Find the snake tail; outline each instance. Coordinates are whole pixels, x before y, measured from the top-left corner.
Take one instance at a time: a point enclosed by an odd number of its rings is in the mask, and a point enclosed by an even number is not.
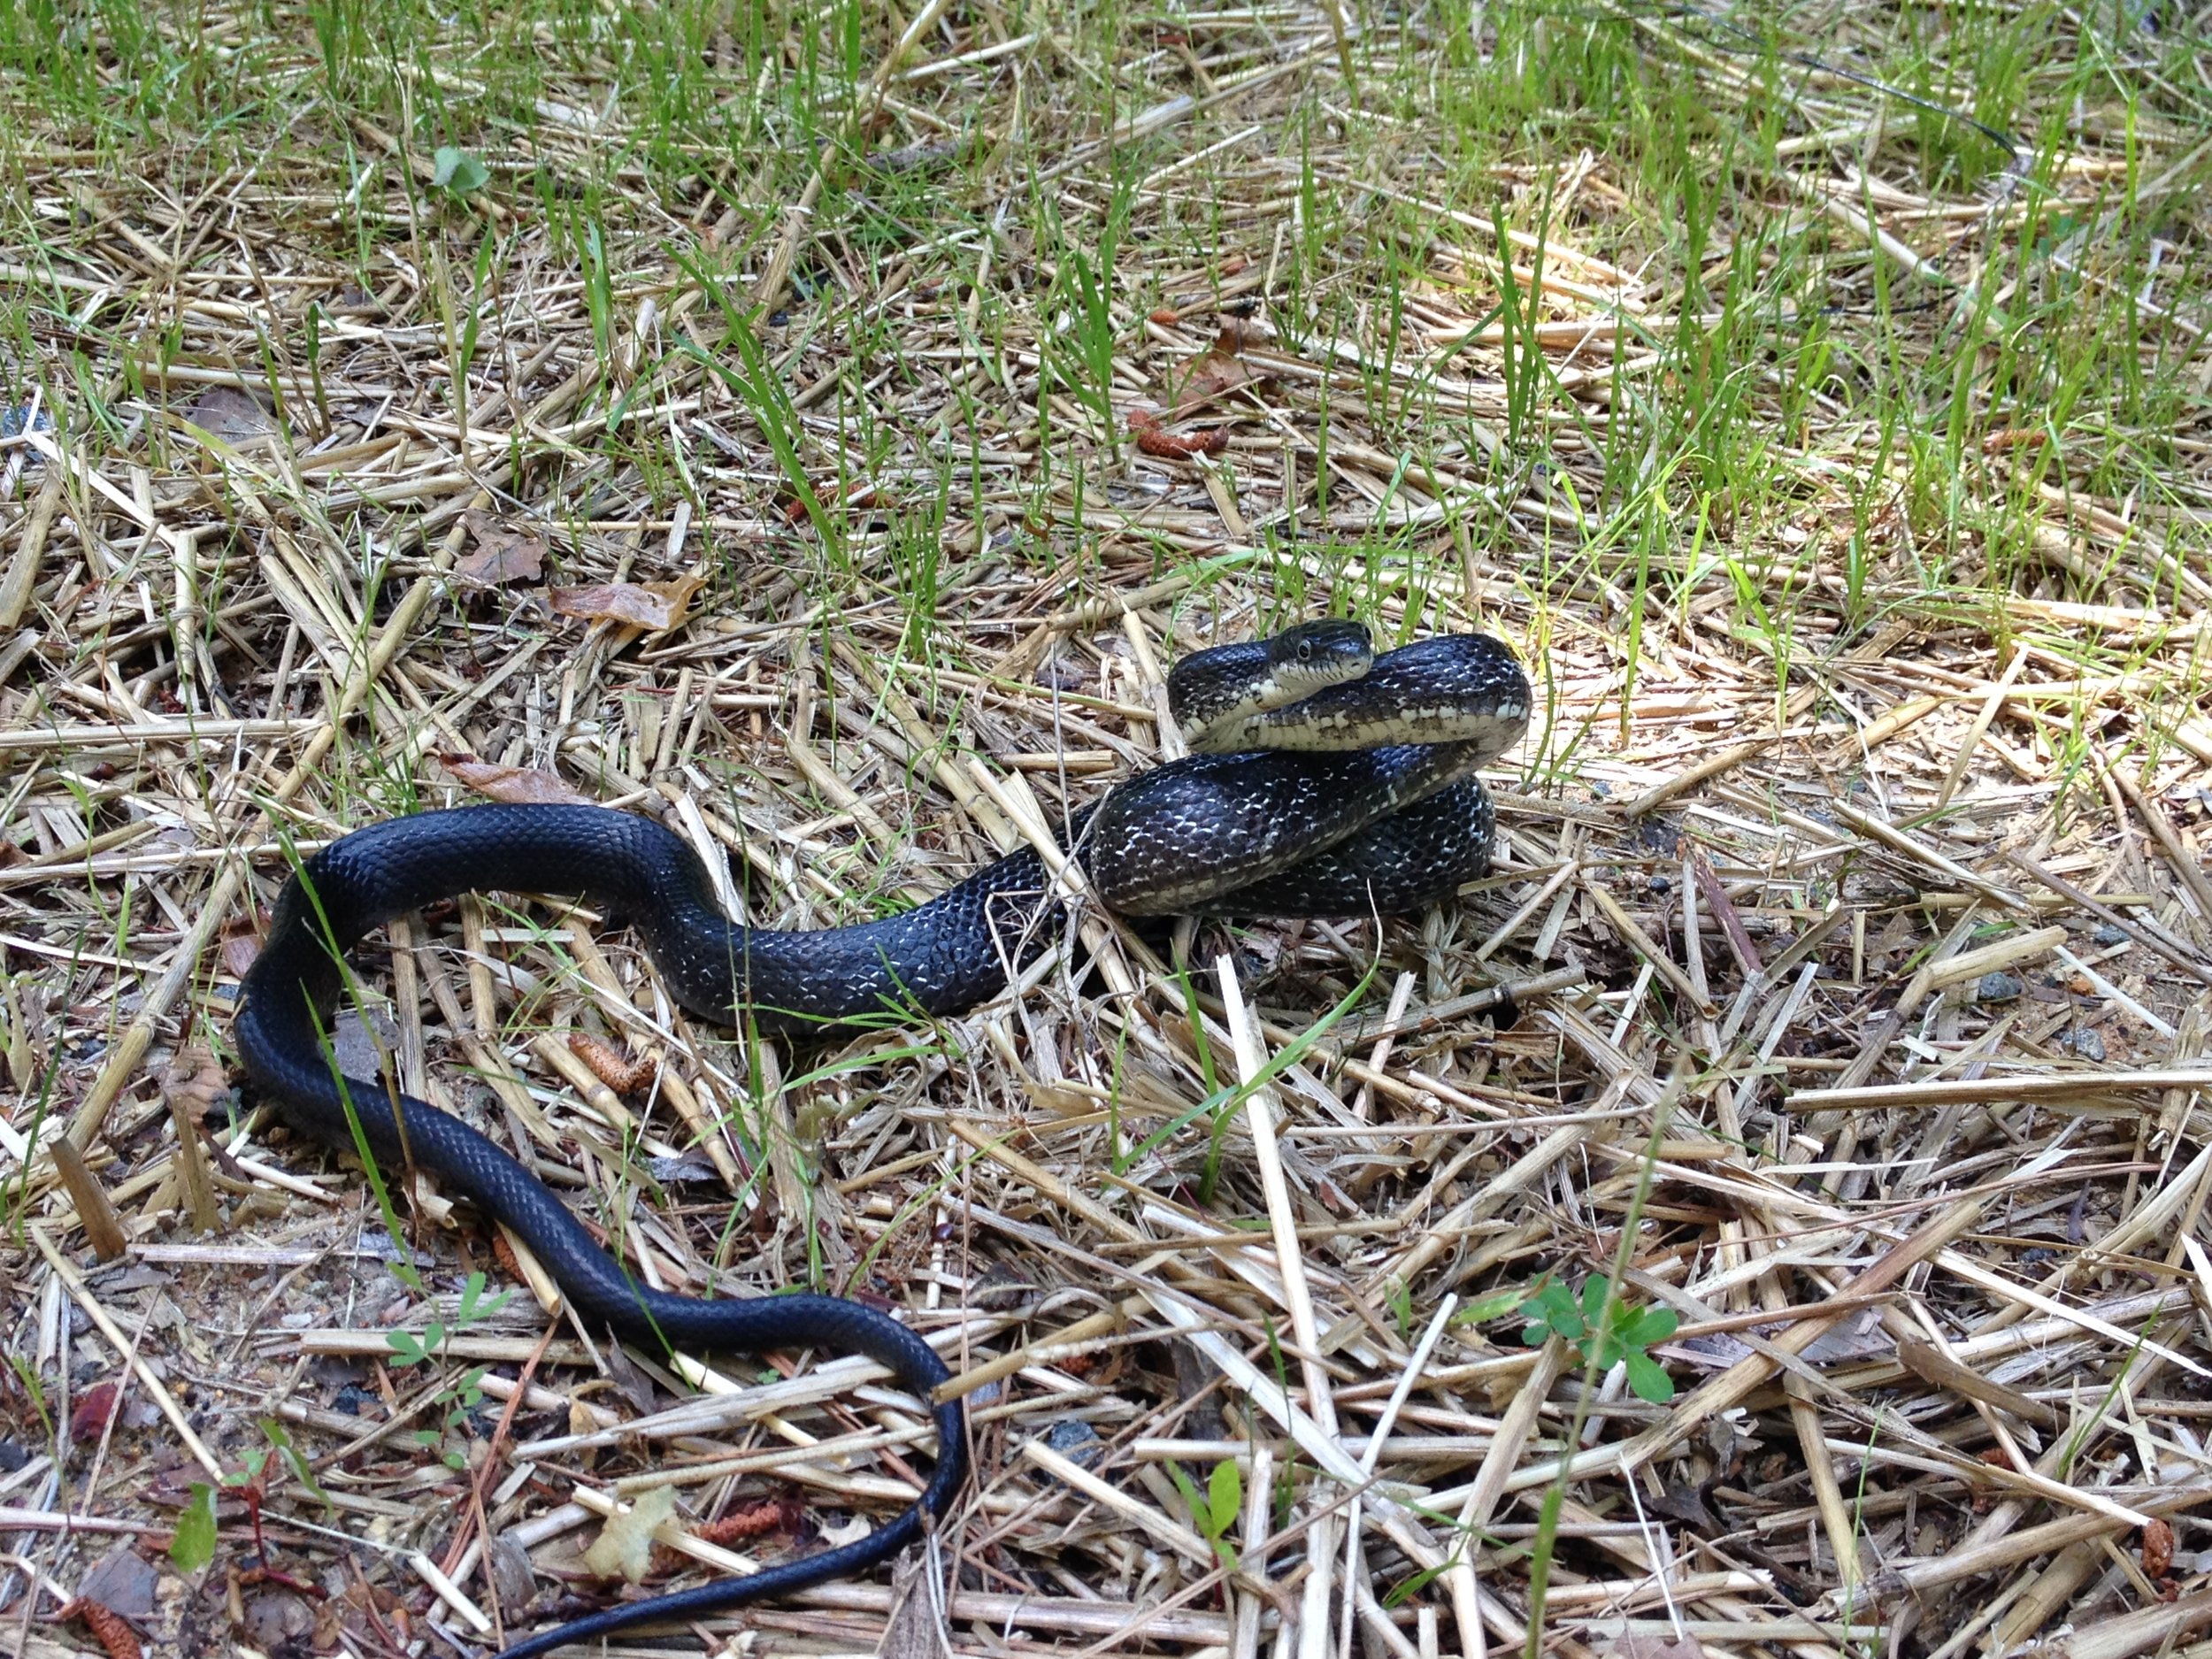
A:
[[[999,963],[1018,961],[1039,929],[1042,868],[1007,859],[905,918],[821,933],[774,933],[733,926],[714,910],[707,873],[687,845],[651,821],[593,808],[487,806],[395,820],[342,839],[306,864],[280,895],[266,945],[248,973],[234,1033],[245,1071],[296,1129],[338,1149],[356,1149],[355,1128],[381,1169],[412,1164],[513,1231],[543,1263],[580,1319],[651,1348],[738,1354],[818,1348],[872,1358],[926,1404],[949,1371],[923,1338],[886,1314],[845,1299],[815,1294],[708,1301],[655,1290],[634,1280],[528,1168],[457,1118],[371,1079],[340,1077],[320,1056],[343,983],[342,953],[374,925],[480,885],[488,867],[508,891],[583,894],[620,910],[641,932],[672,990],[696,1014],[733,1017],[731,963],[740,964],[738,984],[770,999],[755,1017],[773,1029],[811,1029],[905,1005],[947,1013],[984,999],[1004,983]],[[872,1568],[917,1540],[957,1494],[967,1471],[963,1408],[952,1400],[932,1409],[940,1449],[918,1502],[865,1539],[753,1573],[605,1610],[507,1647],[518,1659],[646,1623],[691,1617],[791,1593]],[[929,937],[959,941],[947,951],[909,953],[900,924],[924,914]]]

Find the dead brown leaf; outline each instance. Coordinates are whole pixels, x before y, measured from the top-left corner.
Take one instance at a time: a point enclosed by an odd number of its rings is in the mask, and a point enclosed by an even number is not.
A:
[[[923,1584],[923,1565],[918,1559],[902,1559],[894,1571],[891,1615],[877,1649],[878,1659],[934,1659],[946,1649],[932,1605],[933,1599]],[[918,1552],[908,1552],[910,1558]]]
[[[237,448],[275,434],[278,426],[272,413],[257,398],[241,389],[217,386],[204,392],[181,411],[182,419],[221,442]]]
[[[228,1084],[222,1066],[208,1050],[195,1044],[180,1051],[159,1080],[164,1097],[178,1101],[196,1122],[228,1096]]]
[[[1245,385],[1252,383],[1257,377],[1240,355],[1242,341],[1240,332],[1233,326],[1225,326],[1208,350],[1191,364],[1176,391],[1173,417],[1179,419]]]
[[[577,790],[557,774],[541,769],[515,767],[485,761],[466,754],[441,753],[439,760],[456,779],[495,802],[511,804],[595,804],[592,798]]]
[[[635,626],[651,632],[664,632],[680,626],[687,618],[690,601],[703,583],[700,576],[688,575],[671,580],[645,583],[610,583],[549,590],[549,600],[556,613],[595,621],[604,620]]]
[[[534,1599],[537,1588],[531,1561],[526,1550],[513,1538],[504,1533],[494,1533],[487,1540],[486,1555],[494,1592],[501,1609],[511,1621]]]
[[[314,1634],[318,1623],[316,1610],[307,1599],[288,1587],[261,1587],[241,1598],[241,1631],[248,1642],[264,1654],[296,1650]]]
[[[485,588],[537,581],[541,577],[546,549],[542,538],[526,530],[501,522],[488,512],[472,509],[463,518],[476,545],[455,563],[456,574]]]
[[[260,953],[263,942],[261,933],[250,924],[234,924],[225,930],[219,947],[225,968],[235,977],[242,979]],[[265,925],[267,919],[265,915],[260,919]]]
[[[112,1379],[98,1383],[84,1392],[76,1401],[70,1414],[69,1436],[74,1443],[82,1446],[98,1443],[107,1432],[120,1400],[120,1385]]]

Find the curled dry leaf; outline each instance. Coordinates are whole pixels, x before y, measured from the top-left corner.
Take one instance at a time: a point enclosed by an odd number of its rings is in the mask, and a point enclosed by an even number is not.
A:
[[[511,1620],[531,1603],[537,1592],[534,1572],[527,1551],[514,1538],[504,1533],[494,1533],[486,1541],[486,1555],[492,1588],[501,1609]]]
[[[417,1219],[432,1229],[446,1229],[453,1225],[455,1203],[430,1184],[430,1179],[425,1171],[418,1169],[412,1171],[411,1179],[403,1183]]]
[[[225,969],[234,977],[242,979],[258,956],[262,947],[262,936],[255,925],[234,923],[224,930],[220,945],[220,954]],[[265,926],[267,919],[265,914],[259,919],[260,925]]]
[[[603,620],[642,627],[651,632],[664,632],[682,625],[687,616],[690,601],[704,582],[701,577],[688,574],[672,580],[639,584],[624,582],[550,589],[548,599],[556,613],[595,621]]]
[[[538,580],[541,575],[546,548],[542,538],[524,529],[503,524],[491,514],[473,509],[464,515],[464,520],[476,545],[455,563],[455,572],[465,580],[486,588]]]
[[[514,767],[487,762],[467,754],[440,754],[439,760],[456,779],[492,800],[508,804],[596,804],[591,797],[580,792],[553,772],[539,769]]]
[[[1225,324],[1209,349],[1193,362],[1176,391],[1176,412],[1181,415],[1217,400],[1256,379],[1252,370],[1239,356],[1243,343],[1242,331],[1233,322]]]
[[[248,1647],[265,1654],[296,1652],[310,1648],[319,1624],[317,1609],[308,1598],[288,1586],[266,1586],[238,1598],[242,1617],[238,1625]]]
[[[183,419],[225,443],[236,447],[266,437],[279,430],[271,411],[258,398],[241,389],[217,386],[204,392],[181,411]]]
[[[63,1605],[55,1617],[60,1621],[81,1620],[101,1644],[110,1659],[142,1659],[143,1650],[134,1632],[121,1616],[97,1601],[80,1596]]]
[[[367,1079],[382,1078],[392,1069],[392,1056],[400,1038],[398,1025],[385,1012],[372,1006],[359,1009],[347,1006],[335,1018],[330,1032],[333,1056],[347,1076]]]
[[[1655,1511],[1669,1518],[1702,1528],[1717,1530],[1721,1525],[1707,1505],[1710,1486],[1676,1482],[1647,1501]]]
[[[406,1650],[412,1641],[412,1619],[404,1600],[388,1589],[372,1585],[358,1576],[338,1594],[334,1605],[339,1614],[342,1628],[357,1640],[358,1646],[373,1651]]]
[[[653,1531],[673,1514],[676,1494],[673,1487],[661,1486],[641,1493],[630,1507],[609,1517],[599,1537],[581,1558],[586,1568],[603,1579],[620,1577],[634,1584],[643,1579],[650,1563]]]
[[[883,504],[883,499],[877,487],[870,483],[861,483],[853,487],[843,498],[843,503],[849,510],[862,511],[874,509]],[[794,494],[782,497],[781,507],[786,519],[795,526],[805,524],[810,516],[810,510],[805,501]]]
[[[196,1122],[201,1120],[227,1097],[230,1089],[222,1066],[206,1048],[196,1045],[181,1049],[162,1075],[160,1085],[165,1098],[180,1102]]]
[[[2154,1580],[2165,1578],[2172,1569],[2176,1540],[2174,1531],[2170,1523],[2162,1518],[2153,1518],[2142,1530],[2142,1564],[2146,1576]]]
[[[649,1087],[657,1074],[657,1062],[649,1056],[632,1061],[612,1045],[589,1033],[572,1031],[567,1041],[570,1049],[610,1088],[618,1094],[635,1094]]]
[[[80,1445],[93,1445],[103,1437],[114,1417],[121,1393],[119,1382],[109,1380],[99,1383],[79,1396],[70,1413],[69,1432],[72,1440]]]

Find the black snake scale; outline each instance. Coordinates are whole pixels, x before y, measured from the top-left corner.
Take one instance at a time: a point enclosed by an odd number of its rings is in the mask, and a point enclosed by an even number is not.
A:
[[[246,976],[234,1036],[244,1070],[296,1129],[337,1148],[355,1149],[355,1128],[380,1167],[418,1167],[519,1236],[546,1265],[580,1318],[643,1345],[731,1353],[818,1348],[874,1358],[925,1402],[950,1374],[933,1348],[892,1317],[839,1298],[809,1294],[705,1302],[641,1286],[525,1165],[461,1121],[371,1079],[340,1079],[324,1057],[328,1020],[344,989],[343,953],[376,926],[436,901],[476,889],[587,895],[638,931],[671,994],[695,1015],[783,1036],[816,1033],[906,1011],[954,1015],[997,995],[1012,968],[1041,949],[1059,914],[1041,857],[1016,851],[917,909],[860,926],[803,932],[755,930],[720,914],[706,871],[688,844],[649,819],[594,806],[487,805],[398,818],[348,834],[311,858],[280,895],[266,945]],[[1199,753],[1126,780],[1071,825],[1077,856],[1102,901],[1135,915],[1199,909],[1254,914],[1354,916],[1411,909],[1445,896],[1487,861],[1491,805],[1471,771],[1517,740],[1529,711],[1529,685],[1509,650],[1482,635],[1432,639],[1375,659],[1363,680],[1306,700],[1337,733],[1451,731],[1450,741],[1386,743],[1349,752]],[[513,1644],[510,1656],[529,1656],[634,1626],[781,1595],[873,1566],[922,1536],[965,1481],[966,1454],[961,1404],[933,1406],[941,1451],[928,1484],[913,1507],[858,1542],[649,1601],[625,1603]],[[1272,642],[1206,654],[1221,672],[1258,672]],[[1398,714],[1378,729],[1364,711],[1395,695]],[[1297,733],[1295,716],[1265,711],[1252,719]],[[1340,646],[1346,625],[1317,625]],[[1456,729],[1429,718],[1458,711]]]

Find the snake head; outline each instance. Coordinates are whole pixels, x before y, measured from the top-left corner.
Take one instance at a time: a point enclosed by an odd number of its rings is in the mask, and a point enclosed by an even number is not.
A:
[[[1168,683],[1171,704],[1194,750],[1220,750],[1249,718],[1296,703],[1321,690],[1356,682],[1368,673],[1375,659],[1366,626],[1350,620],[1323,620],[1296,625],[1266,640],[1217,647],[1182,657],[1171,672]]]
[[[1267,641],[1269,675],[1289,695],[1285,702],[1324,687],[1364,677],[1374,661],[1371,641],[1366,625],[1355,620],[1326,619],[1296,625]]]

